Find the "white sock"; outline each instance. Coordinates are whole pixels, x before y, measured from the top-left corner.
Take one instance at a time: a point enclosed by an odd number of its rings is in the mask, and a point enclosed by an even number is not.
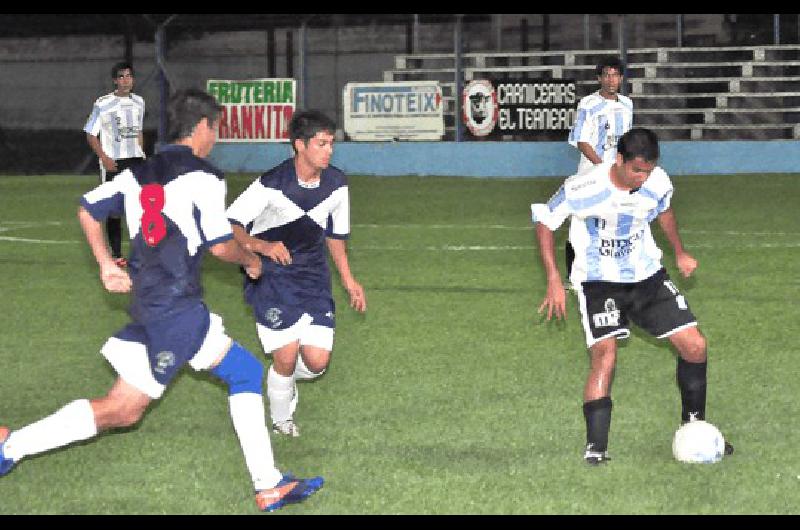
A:
[[[302,355],[298,353],[295,369],[293,374],[294,380],[310,380],[320,376],[325,372],[325,369],[318,373],[313,372],[307,367],[302,359]]]
[[[270,412],[273,423],[289,420],[292,416],[291,402],[294,395],[295,383],[293,376],[283,376],[277,373],[271,365],[268,371],[267,380],[267,395],[269,400]]]
[[[95,436],[97,432],[93,410],[88,399],[82,399],[71,402],[52,414],[34,423],[12,432],[6,441],[3,450],[5,457],[17,461],[27,456],[41,453]]]
[[[243,392],[229,396],[230,413],[245,459],[246,465],[251,476],[256,491],[275,487],[282,478],[281,472],[276,468],[268,430],[265,421],[265,415],[263,399],[262,395],[249,392]]]

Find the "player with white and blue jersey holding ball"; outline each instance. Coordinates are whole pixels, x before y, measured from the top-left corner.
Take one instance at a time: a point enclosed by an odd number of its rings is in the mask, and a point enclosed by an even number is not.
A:
[[[169,101],[169,144],[147,161],[123,172],[83,196],[78,217],[99,268],[103,286],[114,294],[131,292],[130,323],[108,339],[101,351],[119,376],[104,398],[75,400],[44,419],[12,432],[0,426],[0,476],[8,473],[24,458],[96,436],[102,431],[133,426],[142,418],[151,402],[159,398],[184,365],[210,372],[228,387],[230,413],[256,493],[257,508],[269,512],[288,504],[302,501],[322,487],[323,478],[301,479],[282,474],[275,466],[263,404],[263,365],[248,351],[226,334],[221,317],[210,312],[203,300],[200,265],[206,250],[223,261],[242,265],[250,279],[262,276],[262,260],[235,240],[225,213],[226,186],[223,173],[204,160],[214,145],[221,108],[212,96],[199,90],[189,89],[177,92]],[[111,215],[125,216],[131,238],[129,272],[115,264],[106,244],[101,223]]]
[[[553,232],[571,217],[570,238],[575,248],[575,258],[570,277],[578,298],[582,323],[590,356],[590,371],[585,385],[583,410],[587,433],[584,460],[592,465],[608,461],[607,449],[612,407],[610,394],[617,353],[617,340],[630,336],[629,320],[653,336],[668,339],[678,352],[677,378],[682,404],[681,421],[705,420],[707,376],[707,345],[686,300],[661,264],[662,251],[656,246],[649,224],[656,219],[674,250],[677,267],[684,277],[690,277],[699,263],[683,248],[671,202],[673,186],[666,172],[655,164],[660,156],[656,135],[648,129],[633,128],[620,138],[615,162],[603,162],[586,172],[569,177],[548,203],[531,205],[542,261],[547,275],[547,292],[538,312],[546,311],[546,319],[566,317],[565,290],[555,261]],[[732,453],[733,447],[726,442],[726,454]]]
[[[350,215],[348,182],[344,173],[330,164],[334,143],[335,123],[318,110],[296,111],[289,125],[289,137],[295,155],[258,177],[227,209],[236,239],[246,247],[263,256],[264,275],[257,279],[245,278],[245,299],[253,307],[258,335],[266,354],[273,356],[267,377],[267,389],[274,432],[296,437],[301,434],[293,416],[298,402],[297,380],[313,380],[322,374],[329,364],[334,341],[335,313],[327,256],[329,252],[350,300],[351,307],[360,312],[367,311],[364,289],[351,273],[345,243],[350,231]]]

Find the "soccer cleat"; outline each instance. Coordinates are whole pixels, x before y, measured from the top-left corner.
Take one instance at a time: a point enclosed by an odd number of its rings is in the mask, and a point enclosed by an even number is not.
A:
[[[292,474],[288,473],[282,476],[282,480],[273,488],[263,490],[256,492],[256,502],[260,511],[272,512],[288,504],[298,503],[303,501],[316,492],[323,486],[324,480],[321,476],[305,479],[295,478]]]
[[[9,473],[15,465],[15,461],[9,458],[6,458],[3,451],[4,445],[10,434],[10,430],[6,427],[0,425],[0,438],[3,442],[0,442],[0,476],[3,476]]]
[[[286,435],[292,437],[300,437],[299,427],[294,423],[293,419],[290,419],[273,423],[273,432],[277,434],[281,434]]]
[[[607,462],[610,458],[607,451],[596,451],[592,449],[593,444],[589,443],[586,447],[584,455],[585,462],[591,465],[598,465]]]

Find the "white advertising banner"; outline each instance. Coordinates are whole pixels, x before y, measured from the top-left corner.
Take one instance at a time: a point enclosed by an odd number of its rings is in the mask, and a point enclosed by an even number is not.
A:
[[[411,82],[376,83],[347,83],[344,88],[344,131],[353,141],[433,140],[440,140],[444,133],[443,103],[441,89],[437,81],[415,81]]]

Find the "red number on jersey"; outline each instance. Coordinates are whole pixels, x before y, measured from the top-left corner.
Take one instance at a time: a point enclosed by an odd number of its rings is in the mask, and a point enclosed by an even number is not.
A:
[[[157,246],[165,236],[167,232],[165,219],[161,213],[165,204],[164,188],[158,184],[147,184],[142,187],[140,194],[140,202],[144,211],[141,220],[141,228],[143,237],[146,243],[150,246]]]

